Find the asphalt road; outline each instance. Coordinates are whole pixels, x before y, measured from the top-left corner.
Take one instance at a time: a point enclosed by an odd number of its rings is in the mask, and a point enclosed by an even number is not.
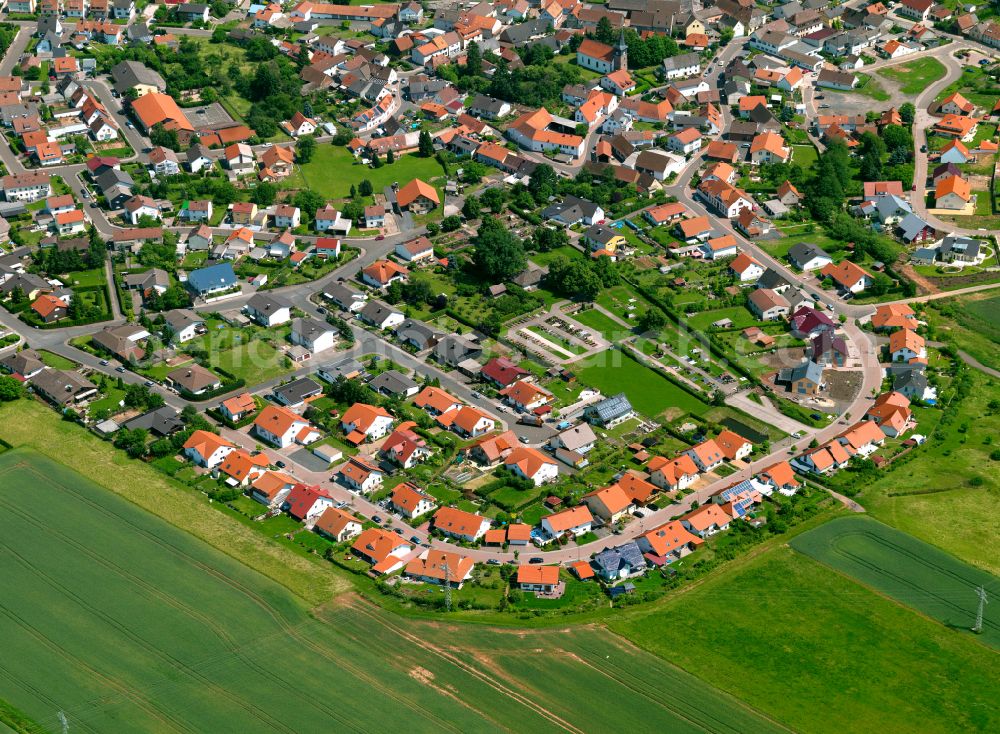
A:
[[[695,501],[702,503],[714,492],[746,478],[789,455],[788,442],[730,476],[718,480],[678,502],[629,523],[621,535],[610,535],[591,543],[544,553],[528,548],[524,553],[543,556],[547,562],[569,562],[630,539],[688,510]],[[315,364],[346,356],[380,354],[419,374],[438,378],[445,389],[469,404],[476,405],[504,424],[493,403],[473,396],[474,386],[452,372],[446,372],[352,322],[356,343],[350,351],[318,356],[310,364],[281,379],[312,373]],[[874,307],[854,305],[807,283],[806,291],[829,307],[834,316],[842,315],[847,318],[842,330],[864,359],[863,380],[860,392],[844,413],[854,421],[864,412],[874,391],[881,386],[881,371],[872,341],[853,321],[871,315]],[[419,235],[423,230],[412,230],[381,239],[347,238],[344,244],[362,249],[360,256],[315,282],[275,290],[308,315],[323,318],[309,297],[337,278],[351,278],[360,268],[387,255],[396,243]],[[142,382],[145,378],[127,371],[123,374],[114,371],[115,363],[101,365],[98,358],[69,346],[67,340],[92,332],[106,324],[48,330],[31,330],[7,312],[0,310],[0,323],[22,334],[32,347],[47,349],[126,382]],[[716,217],[694,198],[688,184],[703,160],[701,154],[694,156],[667,191],[697,214],[707,214],[720,230],[734,235],[742,249],[794,282],[802,282],[802,278],[736,231],[728,220]],[[296,463],[289,453],[269,451],[277,461],[278,454],[299,478],[328,487],[338,498],[351,501],[354,510],[368,516],[386,516],[387,512],[330,481],[329,472],[315,472]],[[22,24],[22,30],[0,64],[0,73],[9,73],[27,44],[33,24]],[[847,427],[837,420],[823,429],[810,429],[794,444],[798,451],[806,447],[811,440],[827,441]],[[63,177],[81,199],[82,184],[77,176],[84,166],[55,166],[48,170]],[[478,562],[493,559],[512,562],[515,554],[483,549],[461,551]],[[120,113],[114,113],[131,145],[141,153],[150,143],[136,131],[129,129]],[[100,210],[87,209],[101,235],[110,238],[117,229]],[[247,293],[216,304],[195,306],[201,311],[240,308],[251,295]],[[100,80],[87,82],[110,110],[118,108],[106,83]],[[547,427],[540,430],[518,425],[516,432],[535,444],[542,442],[553,430]],[[952,67],[948,63],[949,76],[919,95],[918,113],[952,77]],[[0,144],[0,157],[13,173],[24,169],[6,144]],[[162,386],[155,386],[171,406],[180,409],[190,403]],[[714,64],[717,72],[736,52],[735,45],[728,46]],[[263,393],[280,381],[276,379],[244,389]],[[570,166],[557,167],[570,176],[582,166],[581,160]],[[980,286],[940,295],[949,297],[994,286]],[[406,527],[405,535],[427,540],[426,534]],[[211,32],[173,29],[181,34],[206,35]],[[257,442],[233,434],[234,438],[251,447]],[[442,548],[451,545],[435,539],[431,544]],[[115,322],[123,320],[116,304]],[[718,77],[713,73],[710,83],[716,88]],[[216,232],[223,235],[230,230],[219,228]],[[930,300],[931,296],[904,301]],[[192,403],[202,409],[205,404]],[[275,236],[262,234],[261,239]]]

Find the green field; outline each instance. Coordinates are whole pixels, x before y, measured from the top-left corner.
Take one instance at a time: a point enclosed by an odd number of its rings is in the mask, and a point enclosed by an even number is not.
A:
[[[866,517],[853,516],[836,519],[793,539],[790,545],[795,549],[956,630],[969,630],[976,615],[977,598],[973,590],[982,585],[992,599],[1000,596],[1000,578],[975,568],[907,534]],[[983,633],[976,639],[1000,649],[1000,609],[995,605],[987,605]]]
[[[595,309],[578,312],[572,315],[572,318],[585,326],[602,335],[607,339],[614,342],[626,337],[630,335],[629,330],[603,313]]]
[[[653,612],[611,622],[611,628],[650,651],[669,659],[708,682],[752,701],[759,709],[798,730],[834,734],[865,731],[903,732],[997,731],[1000,715],[993,703],[1000,694],[1000,679],[995,675],[996,655],[977,641],[946,628],[876,594],[787,547],[777,547],[742,563],[667,601]]]
[[[0,566],[6,588],[18,590],[0,600],[0,629],[5,649],[0,697],[55,732],[58,711],[65,712],[71,731],[371,731],[406,723],[407,732],[583,731],[768,732],[781,730],[732,698],[647,653],[597,630],[503,632],[479,626],[455,627],[398,618],[350,595],[311,611],[287,590],[41,455],[21,448],[1,455]]]
[[[699,416],[711,407],[651,369],[622,354],[616,350],[610,350],[584,361],[590,365],[576,371],[579,379],[586,384],[596,388],[608,396],[624,392],[636,410],[650,418],[655,418],[672,408]]]
[[[880,70],[877,74],[901,83],[900,93],[911,95],[917,95],[929,86],[944,77],[946,70],[943,64],[935,58],[929,56]]]
[[[313,159],[308,163],[298,167],[297,176],[289,180],[291,186],[298,182],[293,179],[300,178],[303,185],[330,199],[347,198],[350,194],[350,188],[365,179],[371,182],[376,193],[396,181],[402,186],[415,177],[430,183],[439,184],[431,179],[440,179],[444,176],[441,166],[434,158],[422,158],[414,154],[399,156],[394,163],[385,165],[377,169],[362,165],[346,148],[323,144],[316,147]]]
[[[918,422],[915,432],[930,436],[927,443],[915,450],[913,458],[866,485],[858,498],[874,517],[915,536],[996,575],[1000,575],[1000,479],[997,474],[997,462],[990,458],[996,447],[996,438],[1000,433],[1000,412],[990,410],[986,403],[997,394],[996,381],[970,369],[971,392],[958,406],[955,419],[937,431],[942,414],[938,409],[916,408],[914,412]]]

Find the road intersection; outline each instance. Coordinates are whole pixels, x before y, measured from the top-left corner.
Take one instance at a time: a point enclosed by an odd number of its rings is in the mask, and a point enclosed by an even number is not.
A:
[[[726,218],[716,216],[695,197],[689,183],[705,158],[697,153],[665,191],[697,214],[707,215],[718,231],[734,235],[743,251],[802,287],[836,318],[843,317],[842,330],[862,362],[862,383],[858,394],[842,412],[842,418],[822,428],[808,428],[800,438],[776,443],[769,454],[742,465],[735,474],[713,481],[672,504],[627,523],[620,534],[611,534],[587,544],[538,553],[547,562],[570,562],[621,543],[670,520],[690,509],[696,503],[704,503],[714,492],[752,476],[815,441],[824,443],[845,430],[848,419],[861,417],[883,380],[875,343],[856,323],[874,313],[873,306],[850,303],[806,281],[754,242],[743,237]],[[476,393],[473,383],[412,354],[352,321],[349,325],[356,341],[352,349],[332,355],[328,359],[382,355],[423,377],[439,379],[442,387],[466,402],[478,407],[506,425],[495,404]],[[319,319],[326,318],[313,298],[329,283],[351,279],[359,269],[388,255],[396,244],[424,233],[423,227],[380,238],[345,238],[342,244],[358,250],[358,255],[315,282],[273,289],[306,315]],[[129,371],[117,373],[115,362],[104,366],[101,359],[68,344],[71,339],[94,332],[96,325],[40,330],[31,329],[8,312],[0,310],[0,324],[22,335],[32,347],[45,349],[73,360],[95,371],[129,383],[145,382],[145,377]],[[329,471],[317,472],[295,461],[290,451],[265,450],[274,461],[282,460],[300,480],[318,484],[368,518],[388,515],[385,509],[333,482]],[[116,117],[137,158],[150,147],[150,142],[128,124],[108,86],[102,79],[83,82]],[[925,90],[917,99],[918,117],[914,132],[927,123],[926,105],[954,78],[957,61],[947,53],[942,60],[948,70],[944,79]],[[0,73],[9,74],[26,47],[34,25],[19,22],[20,31],[0,64]],[[80,200],[87,200],[80,175],[85,169],[84,164],[54,166],[46,170],[61,175]],[[125,228],[115,225],[103,211],[95,207],[87,210],[100,235],[108,239]],[[514,561],[515,553],[480,548],[463,550],[473,561]],[[241,308],[253,294],[249,290],[219,303],[194,305],[203,312]],[[287,375],[241,389],[256,392],[268,391],[281,381],[315,372],[311,363]],[[10,173],[24,172],[24,166],[0,136],[0,157]],[[204,404],[192,402],[157,384],[153,387],[175,409]],[[918,153],[916,179],[920,182],[913,196],[915,208],[921,206],[927,157]],[[424,530],[405,529],[406,537],[416,536],[420,541],[438,547],[448,547],[447,542],[430,538]],[[738,49],[731,43],[713,61],[713,67],[720,72]],[[552,433],[551,427],[538,430],[518,426],[537,446]],[[223,435],[252,449],[256,442],[245,433],[223,429]],[[562,175],[574,175],[583,167],[582,159],[570,165],[553,165]],[[125,322],[111,286],[114,319],[99,326]],[[872,65],[872,69],[906,62],[906,58]],[[718,74],[707,77],[712,89],[718,89]],[[277,235],[255,232],[255,237],[266,241]],[[805,91],[807,107],[814,105],[811,91]],[[233,230],[222,227],[213,231],[221,236]],[[109,283],[113,283],[110,261],[107,265]],[[939,297],[929,296],[906,300],[911,302]],[[723,114],[728,120],[729,110],[723,105]],[[964,289],[969,292],[992,286]],[[953,53],[956,45],[944,47]],[[178,233],[186,228],[172,227]]]

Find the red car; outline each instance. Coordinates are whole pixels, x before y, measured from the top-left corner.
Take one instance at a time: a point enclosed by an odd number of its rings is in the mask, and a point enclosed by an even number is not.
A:
[[[383,235],[379,235],[374,239],[377,241],[381,241],[385,239],[385,236]]]

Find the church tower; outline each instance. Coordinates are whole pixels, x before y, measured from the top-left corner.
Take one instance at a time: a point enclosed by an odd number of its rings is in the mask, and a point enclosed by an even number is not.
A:
[[[624,35],[624,28],[620,33],[619,39],[615,47],[612,65],[614,70],[627,70],[627,46]]]

